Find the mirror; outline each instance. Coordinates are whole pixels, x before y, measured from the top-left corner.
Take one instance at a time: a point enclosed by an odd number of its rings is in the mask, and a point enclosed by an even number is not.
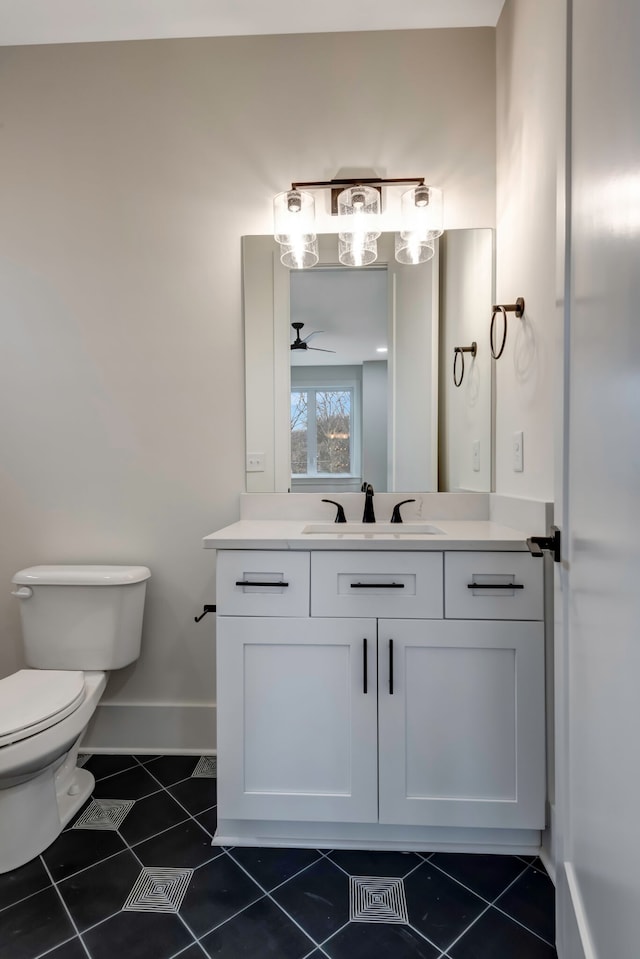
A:
[[[394,260],[394,234],[380,236],[378,260],[371,268],[347,269],[338,264],[336,236],[319,236],[320,263],[311,270],[290,271],[280,263],[278,244],[269,236],[243,237],[243,293],[244,303],[247,466],[265,467],[247,470],[247,492],[317,491],[335,493],[359,489],[364,478],[378,491],[490,490],[492,473],[492,366],[488,346],[488,327],[493,294],[493,235],[490,229],[447,231],[439,241],[434,259],[418,266],[402,266]],[[469,346],[477,341],[477,355],[464,354],[465,370],[460,388],[453,384],[454,346]],[[296,340],[304,346],[290,349]]]

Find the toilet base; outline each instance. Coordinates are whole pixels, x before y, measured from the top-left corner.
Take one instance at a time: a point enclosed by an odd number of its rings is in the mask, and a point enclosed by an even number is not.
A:
[[[0,790],[0,875],[23,865],[38,855],[54,842],[65,826],[90,796],[95,784],[94,776],[87,770],[76,767],[77,743],[62,760],[58,759],[35,776],[22,783]]]

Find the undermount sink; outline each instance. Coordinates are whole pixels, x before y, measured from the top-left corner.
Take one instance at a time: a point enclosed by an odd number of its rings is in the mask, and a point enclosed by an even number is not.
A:
[[[362,523],[346,522],[348,523],[329,523],[309,524],[302,529],[302,534],[319,534],[338,535],[365,534],[369,535],[392,534],[397,536],[412,535],[444,535],[444,530],[427,523],[392,523],[388,522]]]

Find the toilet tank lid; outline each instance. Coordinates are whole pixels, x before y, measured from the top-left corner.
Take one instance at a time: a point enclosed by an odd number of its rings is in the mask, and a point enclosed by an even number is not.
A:
[[[150,570],[144,566],[104,565],[43,565],[30,567],[17,572],[13,577],[12,582],[18,585],[68,585],[111,586],[137,583],[147,580],[150,576]]]

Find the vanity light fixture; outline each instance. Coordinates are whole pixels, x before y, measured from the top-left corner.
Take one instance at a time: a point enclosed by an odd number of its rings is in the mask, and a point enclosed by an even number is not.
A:
[[[280,193],[274,198],[274,235],[281,247],[281,261],[286,266],[299,269],[313,267],[319,260],[317,237],[315,231],[315,200],[312,194],[304,192],[292,187],[291,191]]]
[[[435,255],[435,240],[443,233],[443,197],[441,189],[425,185],[423,176],[394,179],[370,178],[292,183],[291,190],[277,194],[274,200],[274,235],[281,247],[281,261],[287,267],[301,269],[313,267],[319,260],[317,237],[315,230],[315,199],[310,191],[331,189],[331,213],[338,216],[338,258],[343,265],[351,267],[368,266],[377,260],[377,240],[380,235],[381,195],[384,186],[414,185],[402,195],[400,229],[395,238],[395,255],[398,262],[409,265],[426,262]]]
[[[339,261],[346,266],[366,266],[377,260],[377,240],[381,233],[379,226],[381,203],[380,205],[381,193],[373,187],[364,185],[355,185],[342,190],[338,196],[339,238]]]

